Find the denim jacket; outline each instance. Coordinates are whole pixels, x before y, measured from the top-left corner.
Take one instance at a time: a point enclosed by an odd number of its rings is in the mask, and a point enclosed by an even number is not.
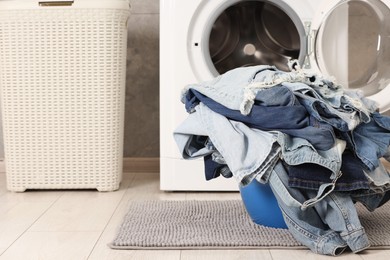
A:
[[[270,178],[270,186],[277,199],[286,223],[291,234],[299,241],[311,249],[314,253],[329,255],[339,255],[345,250],[347,246],[354,252],[362,251],[370,246],[368,238],[359,220],[352,198],[345,194],[333,192],[328,196],[314,205],[314,207],[306,208],[302,210],[303,202],[309,196],[313,196],[313,191],[296,189],[288,186],[288,176],[281,162],[275,166]]]

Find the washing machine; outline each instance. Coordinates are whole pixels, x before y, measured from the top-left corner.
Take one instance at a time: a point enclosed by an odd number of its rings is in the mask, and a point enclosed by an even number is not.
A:
[[[281,70],[288,70],[287,61],[295,58],[303,68],[319,72],[326,76],[333,77],[346,88],[360,89],[368,96],[377,101],[382,112],[389,109],[390,93],[390,21],[390,0],[246,0],[160,0],[160,190],[237,190],[236,180],[220,177],[206,182],[204,175],[203,159],[183,160],[179,153],[172,134],[174,130],[187,116],[184,106],[180,101],[180,93],[185,85],[205,81],[234,68],[262,64],[274,65]]]

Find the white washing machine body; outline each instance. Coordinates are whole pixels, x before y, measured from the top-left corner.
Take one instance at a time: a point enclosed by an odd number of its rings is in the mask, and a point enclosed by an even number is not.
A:
[[[205,181],[203,159],[183,160],[173,138],[173,130],[188,116],[180,99],[182,88],[188,84],[206,81],[232,68],[257,64],[274,64],[282,69],[288,58],[298,59],[302,67],[319,71],[328,76],[333,76],[344,85],[352,81],[348,78],[348,64],[350,60],[348,38],[339,37],[337,41],[326,40],[344,27],[339,24],[348,24],[349,2],[357,2],[376,11],[380,21],[388,21],[380,7],[371,7],[379,2],[386,6],[390,6],[390,0],[383,1],[375,0],[280,0],[276,1],[260,0],[215,0],[211,1],[203,0],[184,1],[180,0],[160,0],[160,189],[165,190],[239,190],[235,180],[221,177],[209,181]],[[221,37],[218,28],[237,27],[227,19],[238,20],[235,16],[239,13],[233,9],[245,10],[247,17],[259,6],[265,17],[278,17],[288,21],[286,26],[276,19],[255,21],[255,24],[264,24],[261,29],[256,25],[255,34],[267,34],[270,40],[261,53],[257,51],[258,46],[247,39],[241,40],[233,37],[238,30],[232,30],[224,33],[225,37]],[[383,98],[385,92],[390,95],[390,88],[385,88],[389,83],[389,79],[375,80],[375,76],[387,77],[386,71],[376,70],[366,83],[371,80],[370,90],[366,91],[369,95],[379,92],[379,90],[372,91],[373,85],[379,83],[384,90],[373,97],[384,103],[389,99]],[[236,46],[240,46],[240,53],[231,53],[232,60],[219,49],[231,51],[230,42],[235,42]],[[279,50],[284,49],[281,55],[267,56],[268,54]],[[275,27],[281,34],[273,34],[268,28]],[[380,41],[390,41],[379,36],[377,49],[380,49]],[[295,30],[288,38],[283,32]],[[389,35],[384,28],[378,35]],[[379,59],[384,55],[376,53],[375,59]],[[379,62],[386,68],[387,60]],[[343,60],[343,65],[336,64],[339,59]],[[226,34],[234,38],[227,41]],[[241,32],[247,27],[240,27]],[[266,63],[267,59],[273,61],[274,62]],[[244,22],[239,26],[247,26]],[[280,42],[276,46],[273,42]],[[253,63],[253,57],[257,63]]]

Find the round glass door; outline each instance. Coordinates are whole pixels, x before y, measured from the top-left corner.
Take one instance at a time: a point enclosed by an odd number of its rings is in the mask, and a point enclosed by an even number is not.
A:
[[[317,32],[315,42],[316,49],[315,58],[320,69],[323,73],[334,77],[338,83],[347,88],[358,89],[362,89],[365,95],[371,95],[378,92],[386,87],[390,82],[390,9],[381,0],[350,0],[341,2],[330,11],[323,21]]]
[[[269,1],[241,1],[226,8],[218,17],[212,26],[209,38],[209,53],[213,64],[217,72],[221,74],[229,70],[239,67],[258,65],[273,65],[282,70],[288,70],[287,63],[289,59],[298,59],[303,60],[306,49],[304,45],[305,39],[305,34],[303,26],[301,22],[297,16],[278,5]]]

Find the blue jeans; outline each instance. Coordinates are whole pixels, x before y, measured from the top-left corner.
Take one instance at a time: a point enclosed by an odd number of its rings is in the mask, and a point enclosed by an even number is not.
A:
[[[333,192],[324,199],[313,206],[302,210],[302,202],[313,195],[314,191],[296,189],[288,186],[288,177],[283,165],[279,162],[274,168],[270,178],[270,185],[277,199],[287,225],[292,235],[300,242],[309,248],[315,253],[329,255],[338,255],[342,253],[348,245],[353,252],[358,252],[367,248],[370,246],[368,238],[363,228],[360,223],[353,201],[348,195],[336,192]]]
[[[275,130],[288,134],[295,137],[300,137],[309,141],[316,149],[327,150],[331,148],[335,141],[335,135],[331,126],[325,123],[320,122],[313,117],[310,117],[305,108],[299,104],[290,90],[284,87],[278,86],[273,88],[264,90],[258,92],[257,97],[251,111],[248,115],[243,115],[237,110],[231,110],[198,92],[190,88],[185,97],[185,103],[187,111],[190,112],[201,102],[213,111],[226,117],[229,119],[245,123],[249,127],[266,131]]]
[[[318,190],[321,185],[330,181],[332,173],[329,169],[316,164],[308,163],[297,165],[286,165],[285,167],[289,177],[289,181],[288,183],[290,187],[314,190]],[[335,184],[334,191],[348,191],[364,189],[370,189],[370,183],[363,169],[361,161],[353,155],[350,151],[346,150],[342,155],[341,175]]]

